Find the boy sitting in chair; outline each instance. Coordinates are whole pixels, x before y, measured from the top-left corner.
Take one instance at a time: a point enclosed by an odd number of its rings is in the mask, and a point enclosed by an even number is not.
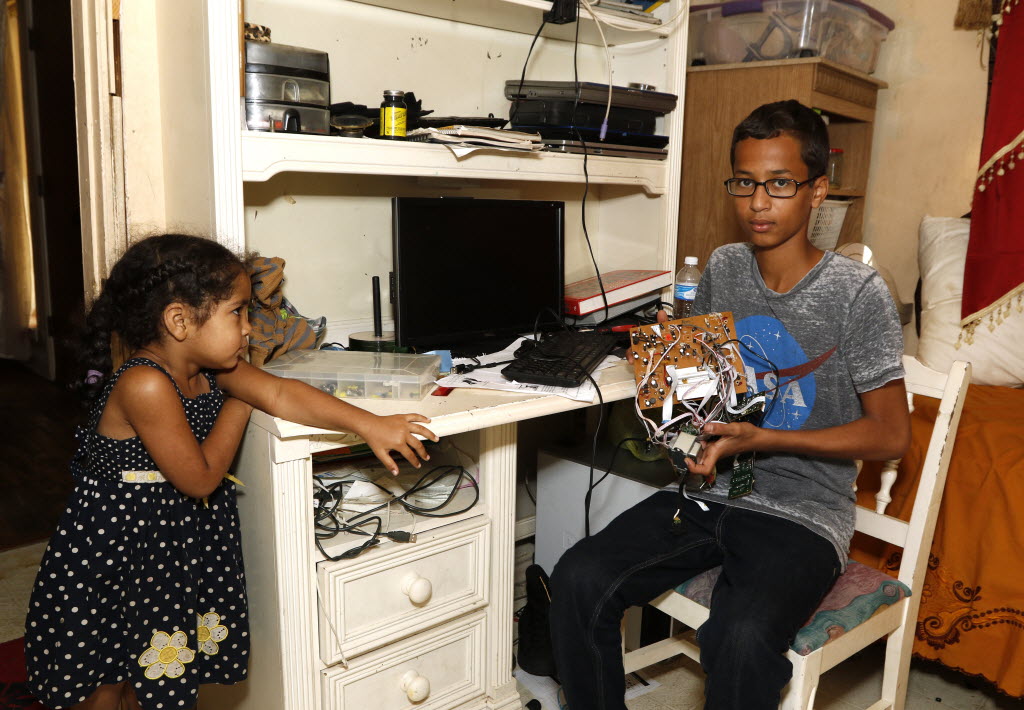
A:
[[[826,125],[814,111],[792,100],[761,106],[735,128],[731,151],[733,176],[724,183],[749,242],[724,245],[713,253],[698,288],[693,314],[732,311],[746,364],[748,384],[767,397],[762,423],[708,423],[702,432],[708,438],[690,472],[708,476],[720,459],[755,451],[755,483],[751,493],[730,500],[730,473],[722,471],[714,487],[679,498],[675,490],[662,490],[619,516],[602,531],[577,543],[561,558],[552,575],[551,628],[558,674],[571,710],[624,710],[624,680],[620,634],[620,621],[627,607],[643,604],[705,570],[722,565],[723,570],[713,594],[709,619],[698,631],[702,666],[706,673],[705,708],[745,710],[776,708],[793,671],[784,653],[845,566],[854,524],[856,460],[887,460],[901,457],[909,444],[910,428],[902,365],[902,330],[892,299],[881,277],[872,268],[813,246],[808,239],[810,211],[826,198],[829,143]],[[671,524],[681,501],[681,527]]]

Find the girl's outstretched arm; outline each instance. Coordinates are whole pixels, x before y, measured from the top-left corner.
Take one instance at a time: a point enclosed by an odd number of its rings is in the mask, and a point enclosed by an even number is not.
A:
[[[435,434],[418,422],[429,423],[429,418],[419,414],[402,414],[381,417],[359,408],[299,381],[277,377],[241,361],[234,369],[218,373],[218,384],[234,396],[271,415],[306,425],[333,430],[350,431],[361,437],[370,447],[379,460],[393,473],[397,474],[398,468],[389,452],[396,451],[417,468],[428,458],[422,443],[415,434],[434,441],[439,440]]]
[[[173,385],[167,376],[150,367],[136,367],[125,372],[115,386],[100,424],[101,434],[106,430],[124,438],[137,434],[161,472],[174,487],[186,495],[198,498],[205,497],[215,490],[225,475],[235,455],[251,411],[251,405],[228,396],[211,431],[201,445],[189,427],[182,403]]]

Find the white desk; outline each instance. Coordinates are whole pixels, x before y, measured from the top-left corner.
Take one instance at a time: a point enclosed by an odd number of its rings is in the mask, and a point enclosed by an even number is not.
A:
[[[473,449],[480,464],[480,503],[461,517],[431,521],[435,528],[418,527],[418,542],[406,545],[387,542],[349,561],[324,563],[313,542],[312,454],[351,439],[339,434],[298,425],[255,411],[245,435],[238,470],[244,485],[239,500],[249,597],[252,646],[248,682],[235,687],[207,687],[200,696],[201,707],[249,710],[374,710],[411,709],[510,710],[521,707],[512,673],[513,562],[517,421],[590,406],[555,396],[527,396],[487,390],[456,389],[446,397],[429,396],[418,402],[350,400],[380,415],[414,411],[432,418],[429,427],[441,437],[459,436],[460,446]],[[627,398],[635,391],[631,369],[624,362],[597,373],[605,402]],[[431,690],[425,699],[413,704],[401,687],[401,678],[412,670],[427,679]],[[414,575],[429,579],[430,600],[414,605],[401,588]]]

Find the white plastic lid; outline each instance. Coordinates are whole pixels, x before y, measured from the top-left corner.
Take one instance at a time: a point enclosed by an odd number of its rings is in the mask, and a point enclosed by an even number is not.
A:
[[[694,256],[686,256],[684,259],[684,264],[689,265],[696,266],[698,263],[698,258]]]

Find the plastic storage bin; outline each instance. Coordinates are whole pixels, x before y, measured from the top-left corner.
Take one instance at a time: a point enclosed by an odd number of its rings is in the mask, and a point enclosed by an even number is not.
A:
[[[689,64],[718,64],[819,56],[869,74],[875,70],[881,43],[895,26],[890,19],[860,0],[733,0],[726,2],[691,6],[688,48]]]
[[[815,247],[824,250],[830,250],[836,247],[850,202],[846,200],[839,200],[825,199],[818,208],[813,208],[810,215],[809,240]]]
[[[439,373],[440,356],[408,354],[320,350],[298,350],[287,353],[265,365],[263,369],[275,375],[300,380],[340,398],[419,400],[429,394]]]

